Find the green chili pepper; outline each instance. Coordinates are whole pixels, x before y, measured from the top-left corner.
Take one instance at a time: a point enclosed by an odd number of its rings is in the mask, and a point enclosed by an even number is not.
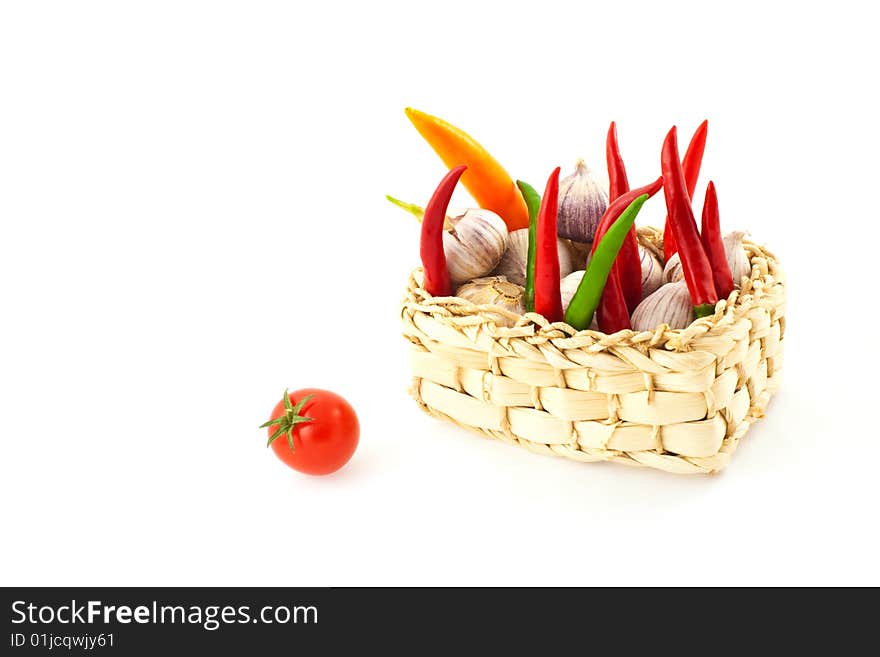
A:
[[[534,312],[534,296],[537,226],[537,217],[542,199],[535,189],[523,181],[517,179],[516,183],[526,203],[529,219],[526,279],[524,297],[526,312]]]
[[[565,321],[577,330],[583,330],[590,326],[595,312],[598,306],[612,266],[619,251],[644,202],[649,198],[649,194],[643,194],[635,199],[622,213],[602,238],[592,256],[585,273],[565,313]]]

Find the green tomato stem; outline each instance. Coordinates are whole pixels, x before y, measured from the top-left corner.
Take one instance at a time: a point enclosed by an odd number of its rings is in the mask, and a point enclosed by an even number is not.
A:
[[[300,414],[305,404],[314,396],[313,394],[307,395],[300,400],[295,406],[291,403],[288,390],[285,390],[283,400],[285,412],[284,414],[261,425],[260,428],[265,428],[272,427],[275,429],[269,438],[267,443],[267,447],[283,435],[287,435],[288,444],[291,451],[295,451],[293,439],[293,431],[299,424],[313,421],[313,418],[306,416],[301,416]]]

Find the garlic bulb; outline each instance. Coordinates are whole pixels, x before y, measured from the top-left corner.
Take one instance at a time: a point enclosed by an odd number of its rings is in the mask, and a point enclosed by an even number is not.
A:
[[[655,292],[663,283],[662,278],[663,274],[662,267],[659,261],[653,254],[653,253],[641,245],[638,245],[641,265],[642,277],[641,281],[642,285],[642,297],[643,299]]]
[[[669,283],[683,280],[684,276],[679,254],[677,251],[665,264],[663,271],[662,279],[664,283]]]
[[[585,274],[585,270],[577,270],[564,277],[561,281],[560,286],[561,296],[563,311],[567,309],[573,297]],[[596,316],[594,315],[593,320],[589,328],[591,330],[599,330]]]
[[[524,287],[509,282],[504,276],[487,277],[477,278],[461,286],[456,292],[456,296],[468,300],[477,305],[493,305],[521,315],[525,313],[524,300]],[[500,324],[511,326],[514,322],[511,318],[498,313],[496,321]]]
[[[558,224],[557,228],[559,236],[580,242],[592,242],[597,224],[608,206],[608,194],[597,182],[583,160],[577,160],[575,172],[560,181],[557,220]]]
[[[666,324],[672,329],[679,329],[687,327],[695,318],[693,304],[686,283],[681,280],[663,285],[639,304],[632,315],[631,321],[632,329],[636,331],[653,331],[662,324]]]
[[[508,239],[507,228],[501,217],[489,210],[477,209],[453,210],[447,217],[448,229],[444,231],[443,240],[449,274],[453,285],[458,285],[466,281],[489,274],[498,264],[507,247]]]
[[[523,286],[525,285],[528,248],[528,229],[524,228],[509,232],[507,248],[492,274],[504,276],[512,283]],[[557,243],[561,277],[565,276],[571,272],[573,268],[571,255],[567,244],[560,239]]]
[[[726,234],[723,238],[723,243],[734,285],[737,289],[741,286],[742,278],[751,276],[751,264],[748,256],[745,250],[742,246],[742,240],[746,233],[741,231],[736,231]]]

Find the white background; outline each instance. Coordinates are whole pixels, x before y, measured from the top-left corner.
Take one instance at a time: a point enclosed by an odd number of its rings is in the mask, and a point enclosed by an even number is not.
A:
[[[738,3],[720,11],[703,2],[605,3],[507,2],[503,9],[447,0],[441,3],[108,2],[3,4],[0,10],[0,492],[0,582],[7,585],[722,584],[880,584],[877,525],[876,281],[877,181],[876,37],[862,3]],[[423,203],[445,170],[402,113],[408,104],[444,117],[475,135],[512,173],[541,189],[551,169],[582,156],[604,176],[604,135],[614,118],[632,183],[641,184],[657,176],[661,139],[674,122],[686,140],[701,119],[710,118],[710,132],[698,198],[709,176],[717,182],[724,226],[747,229],[776,252],[787,268],[790,295],[784,386],[723,475],[689,478],[607,464],[586,465],[538,456],[485,440],[423,415],[405,393],[409,378],[397,310],[408,273],[417,263],[417,225],[383,200],[385,192]],[[352,401],[362,423],[361,445],[350,465],[331,477],[311,478],[285,468],[266,447],[261,424],[285,387],[330,387]],[[662,222],[662,202],[650,202],[639,223]]]

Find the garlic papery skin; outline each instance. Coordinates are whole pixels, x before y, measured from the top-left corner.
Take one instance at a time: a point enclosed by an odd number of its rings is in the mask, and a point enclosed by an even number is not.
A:
[[[492,274],[505,276],[509,282],[522,286],[525,286],[528,249],[528,229],[524,228],[509,232],[507,248]],[[563,240],[557,239],[557,246],[560,268],[560,276],[563,277],[571,272],[573,268],[571,253],[567,244]]]
[[[589,261],[593,244],[590,242],[578,242],[570,240],[564,240],[567,244],[573,262],[577,267],[582,266],[585,268]]]
[[[692,300],[685,281],[677,281],[663,285],[639,304],[632,315],[631,322],[632,329],[636,331],[653,331],[663,324],[667,324],[670,329],[680,329],[685,328],[696,319]]]
[[[652,252],[639,244],[639,251],[642,276],[641,280],[642,290],[642,300],[654,292],[663,284],[663,268],[660,262]]]
[[[748,256],[742,245],[742,240],[746,233],[742,231],[734,231],[727,234],[722,238],[727,259],[734,285],[737,288],[741,288],[742,278],[751,276],[751,264]]]
[[[525,313],[524,300],[524,287],[509,282],[504,276],[494,276],[475,279],[461,286],[456,292],[457,296],[478,305],[489,305],[498,306],[508,311],[521,315]],[[509,326],[515,323],[513,319],[502,314],[494,315],[497,323]]]
[[[477,208],[454,211],[447,216],[448,230],[444,230],[443,241],[448,269],[453,286],[489,274],[498,264],[507,247],[508,241],[508,233],[506,225],[497,214],[489,210]]]
[[[563,311],[567,310],[570,303],[585,274],[585,270],[578,270],[572,272],[563,278],[560,283],[560,288]],[[593,320],[589,328],[591,330],[599,330],[596,316],[594,315]]]
[[[557,219],[557,229],[559,236],[579,242],[592,242],[597,225],[608,206],[608,193],[594,178],[590,170],[580,158],[576,163],[574,172],[560,181],[559,188]]]
[[[663,270],[662,279],[663,283],[669,283],[683,280],[684,276],[679,254],[677,251],[666,263]]]

